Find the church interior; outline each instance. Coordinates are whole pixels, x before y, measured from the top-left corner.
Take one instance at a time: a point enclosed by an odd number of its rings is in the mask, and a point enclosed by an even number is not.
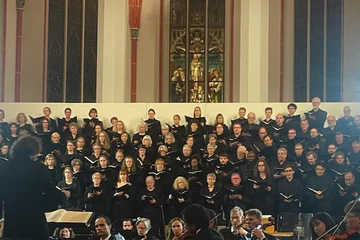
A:
[[[51,210],[41,210],[39,215],[46,227],[43,233],[52,239],[164,239],[168,240],[199,239],[245,239],[260,240],[283,239],[360,239],[360,67],[359,0],[0,0],[0,239],[43,239],[40,230],[8,227],[13,223],[11,207],[17,204],[16,189],[23,189],[16,182],[32,176],[20,171],[10,174],[22,140],[35,139],[40,148],[35,156],[27,156],[42,167],[52,187],[66,199],[65,203],[56,202]],[[28,201],[35,206],[41,197],[35,195]],[[210,224],[204,227],[195,213]]]

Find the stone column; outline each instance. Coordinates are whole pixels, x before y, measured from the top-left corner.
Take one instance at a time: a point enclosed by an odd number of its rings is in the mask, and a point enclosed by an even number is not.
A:
[[[22,42],[23,22],[23,12],[25,4],[25,0],[16,0],[16,52],[15,73],[15,102],[20,102],[21,77],[22,77],[21,73],[22,69]]]

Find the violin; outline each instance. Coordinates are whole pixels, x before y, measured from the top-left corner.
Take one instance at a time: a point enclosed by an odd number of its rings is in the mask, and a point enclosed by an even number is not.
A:
[[[341,234],[337,234],[328,236],[326,236],[322,239],[327,240],[343,240],[347,239],[350,235],[353,235],[351,234],[358,232],[355,230],[351,229],[349,230],[348,230]]]

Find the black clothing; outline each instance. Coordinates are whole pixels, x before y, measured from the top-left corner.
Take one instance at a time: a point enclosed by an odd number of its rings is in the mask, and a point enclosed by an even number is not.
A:
[[[277,197],[279,202],[278,211],[279,213],[284,212],[286,212],[299,213],[300,211],[299,203],[302,201],[303,189],[302,185],[300,181],[301,180],[293,179],[290,182],[287,178],[283,178],[278,181],[277,186]],[[285,200],[287,199],[291,201],[292,202],[286,202]]]
[[[186,240],[190,239],[189,240],[224,240],[224,237],[218,232],[212,229],[208,228],[204,229],[200,229],[202,230],[198,231],[196,235],[191,237],[185,238]],[[227,240],[227,238],[225,239]]]
[[[210,193],[208,186],[205,187],[201,189],[200,193],[199,204],[203,205],[205,208],[214,210],[217,214],[221,212],[220,211],[222,203],[223,198],[220,185],[219,187],[217,184],[211,192]]]
[[[41,163],[32,161],[28,156],[18,156],[13,159],[7,164],[1,166],[0,173],[0,201],[4,200],[5,219],[3,237],[8,238],[23,238],[46,239],[49,237],[48,226],[44,213],[56,210],[58,204],[64,204],[66,199],[64,194],[55,187],[45,166]]]
[[[308,121],[311,128],[317,128],[315,129],[321,130],[323,127],[327,117],[327,112],[321,109],[319,109],[316,111],[313,109],[306,113],[305,114],[306,118]]]
[[[133,217],[134,217],[133,210],[133,203],[135,199],[135,194],[133,186],[130,182],[120,187],[114,187],[111,202],[111,207],[112,221],[114,221],[118,219],[127,219]],[[116,195],[116,193],[121,193],[122,191],[122,195]],[[128,199],[125,195],[126,193],[129,197]]]
[[[82,194],[80,184],[75,180],[73,180],[72,184],[67,184],[64,179],[63,181],[61,181],[56,185],[61,189],[70,191],[71,194],[69,199],[68,199],[66,204],[62,206],[64,208],[69,210],[80,209],[81,207],[81,198]]]

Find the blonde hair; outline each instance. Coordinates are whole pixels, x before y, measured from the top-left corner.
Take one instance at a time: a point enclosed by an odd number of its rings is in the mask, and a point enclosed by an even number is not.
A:
[[[142,121],[138,124],[137,131],[138,133],[140,128],[143,124],[145,127],[145,132],[149,131],[148,130],[148,128],[147,124],[143,121]]]
[[[169,135],[172,139],[172,143],[176,142],[175,141],[175,138],[173,134],[170,132],[165,134],[165,140]]]
[[[105,132],[107,131],[102,131],[97,135],[95,143],[99,145],[104,149],[106,150],[110,149],[111,145],[109,137],[107,133]],[[99,138],[100,134],[104,134],[105,138],[104,145],[101,145]]]
[[[47,166],[48,166],[47,161],[49,158],[53,158],[54,160],[54,165],[58,164],[57,163],[56,159],[54,155],[55,154],[50,154],[52,153],[48,154],[47,154],[45,158],[44,164]]]
[[[158,153],[160,153],[162,151],[168,152],[168,148],[164,145],[160,145],[158,149]]]
[[[96,172],[92,174],[92,178],[96,176],[97,176],[101,179],[102,179],[102,175],[98,172]]]
[[[26,114],[21,112],[17,114],[16,120],[19,124],[19,120],[20,116],[24,116],[24,122],[26,123],[28,120],[27,116],[25,115]]]
[[[145,135],[142,140],[142,144],[146,146],[144,143],[145,140],[149,140],[150,142],[150,146],[152,146],[152,142],[153,144],[152,139],[150,135]]]
[[[179,190],[179,187],[178,186],[180,182],[183,182],[185,185],[185,189],[188,190],[189,188],[189,184],[188,182],[184,177],[181,176],[177,177],[174,181],[173,186],[174,190]]]

